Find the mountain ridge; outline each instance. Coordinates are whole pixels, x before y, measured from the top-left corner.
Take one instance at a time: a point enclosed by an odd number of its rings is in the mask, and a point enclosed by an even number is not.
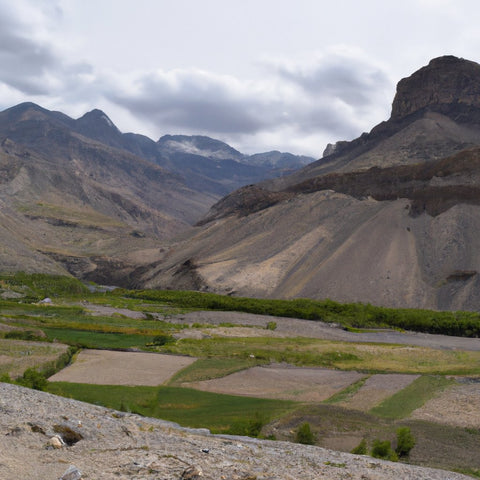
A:
[[[290,175],[239,189],[220,200],[198,224],[197,228],[159,263],[137,279],[137,284],[153,288],[176,288],[176,278],[182,278],[182,288],[188,288],[188,279],[195,279],[195,288],[222,293],[273,298],[329,298],[340,301],[358,301],[394,307],[478,310],[480,302],[476,292],[480,286],[480,247],[476,233],[480,228],[480,128],[477,122],[480,100],[470,95],[470,104],[459,103],[465,92],[477,91],[467,82],[437,79],[439,66],[446,65],[446,71],[457,68],[456,79],[469,78],[461,75],[463,70],[476,72],[475,85],[480,85],[480,66],[464,60],[447,57],[434,60],[421,70],[421,78],[437,78],[431,85],[435,90],[440,85],[459,89],[449,95],[446,91],[429,103],[417,102],[418,111],[405,106],[404,115],[397,114],[351,142],[341,142],[331,154]],[[415,73],[407,80],[401,80],[394,104],[403,105],[401,98],[416,98],[414,92],[403,91],[405,85],[415,87],[419,73]],[[430,98],[424,91],[419,97]]]
[[[161,256],[166,240],[190,228],[221,195],[244,183],[249,183],[273,170],[250,167],[230,159],[226,160],[210,159],[202,155],[170,156],[161,153],[156,142],[139,134],[123,134],[103,111],[95,109],[75,120],[60,112],[50,111],[31,102],[26,102],[0,112],[0,204],[4,205],[0,213],[0,237],[3,247],[0,251],[0,269],[4,271],[20,270],[72,274],[80,278],[106,283],[129,286],[131,272]],[[204,136],[204,142],[222,143]]]

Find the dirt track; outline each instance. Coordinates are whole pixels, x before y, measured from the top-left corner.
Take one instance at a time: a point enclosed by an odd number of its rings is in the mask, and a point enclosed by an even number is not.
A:
[[[222,323],[231,323],[241,325],[255,326],[266,328],[268,322],[275,322],[277,326],[273,333],[288,336],[301,336],[351,342],[366,342],[413,345],[441,349],[480,351],[480,339],[418,333],[412,332],[399,332],[391,330],[374,331],[365,333],[355,333],[344,330],[337,325],[329,324],[325,322],[286,318],[235,312],[203,312],[199,311],[172,317],[167,320],[173,323],[179,323],[192,324],[196,323],[218,325]]]

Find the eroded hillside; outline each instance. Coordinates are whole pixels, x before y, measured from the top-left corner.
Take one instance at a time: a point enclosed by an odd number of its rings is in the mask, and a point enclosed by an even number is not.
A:
[[[224,198],[213,207],[190,238],[185,239],[160,263],[142,275],[138,283],[151,287],[189,287],[252,296],[330,298],[342,301],[359,301],[392,306],[456,309],[479,309],[480,303],[477,294],[480,265],[478,233],[480,227],[479,148],[479,121],[480,103],[475,93],[480,87],[480,68],[477,64],[452,57],[441,57],[399,83],[391,118],[353,142],[342,142],[330,155],[290,176],[241,189]]]

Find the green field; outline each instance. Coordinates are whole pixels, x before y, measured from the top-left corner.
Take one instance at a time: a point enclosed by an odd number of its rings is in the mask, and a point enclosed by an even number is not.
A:
[[[18,383],[46,389],[50,392],[109,407],[173,421],[185,426],[208,428],[215,432],[255,436],[264,435],[294,441],[296,429],[305,422],[312,424],[317,444],[327,447],[342,441],[347,443],[337,448],[352,449],[348,442],[358,442],[364,436],[371,444],[378,437],[393,440],[395,428],[404,424],[410,426],[417,440],[409,462],[455,469],[474,475],[478,468],[470,455],[480,455],[479,434],[475,428],[464,429],[407,420],[410,414],[451,383],[447,375],[480,376],[480,352],[435,349],[391,344],[341,342],[301,337],[264,336],[262,332],[273,334],[276,325],[274,319],[266,329],[255,331],[252,337],[224,336],[231,324],[222,324],[223,335],[215,335],[215,325],[182,325],[173,322],[172,316],[196,310],[237,311],[338,323],[348,330],[391,327],[427,332],[472,336],[480,335],[480,315],[469,312],[433,312],[421,310],[389,309],[356,303],[343,305],[332,301],[247,299],[194,292],[116,290],[112,292],[101,292],[88,288],[72,278],[20,273],[13,275],[0,275],[0,294],[8,294],[0,302],[0,339],[7,345],[0,371],[5,381],[22,374],[22,369],[35,367],[39,372],[26,371]],[[181,387],[186,383],[218,378],[252,367],[273,363],[318,367],[363,372],[363,378],[319,404],[304,404],[278,400],[268,400],[203,392]],[[61,367],[72,358],[77,348],[124,350],[131,349],[192,356],[199,359],[173,376],[166,385],[159,387],[134,387],[43,382],[41,376]],[[360,390],[368,377],[375,373],[404,373],[421,375],[417,380],[366,413],[337,407]],[[68,352],[46,359],[42,348],[55,343],[73,346]],[[175,339],[176,334],[189,327],[202,337]],[[29,356],[13,363],[20,342],[22,353],[29,344]],[[144,313],[141,319],[128,316],[129,311]],[[39,303],[45,296],[53,299],[51,304]],[[99,307],[110,307],[110,315]],[[122,315],[113,309],[125,309]]]
[[[295,407],[294,402],[275,400],[269,400],[196,391],[191,389],[170,387],[137,387],[92,385],[61,382],[51,382],[48,386],[48,392],[119,410],[128,411],[175,422],[185,426],[197,428],[207,428],[216,433],[248,434],[248,430],[256,422],[261,421],[262,425],[286,413]]]

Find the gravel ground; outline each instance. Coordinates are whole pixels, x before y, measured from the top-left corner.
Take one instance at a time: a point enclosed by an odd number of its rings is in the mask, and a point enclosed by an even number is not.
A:
[[[457,384],[445,390],[418,409],[412,414],[411,418],[425,420],[433,422],[468,428],[480,429],[480,383],[466,383]]]
[[[217,325],[226,322],[240,325],[255,326],[266,328],[267,322],[275,322],[277,326],[274,332],[291,336],[301,336],[351,342],[367,342],[414,345],[438,349],[446,349],[480,351],[480,339],[418,333],[412,332],[400,332],[389,330],[361,333],[348,332],[336,325],[318,321],[313,321],[289,318],[276,317],[235,312],[191,312],[189,313],[168,318],[169,322],[191,324],[196,323]]]

